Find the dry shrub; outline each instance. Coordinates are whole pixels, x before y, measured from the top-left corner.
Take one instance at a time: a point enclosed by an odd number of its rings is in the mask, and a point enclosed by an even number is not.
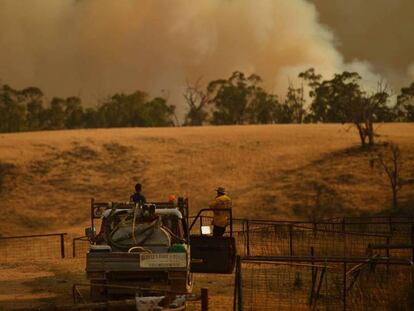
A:
[[[313,194],[309,203],[305,205],[295,205],[293,209],[295,215],[303,217],[307,219],[316,221],[332,217],[338,217],[352,214],[352,211],[347,206],[347,204],[341,193],[333,186],[322,181],[310,181],[306,187],[312,189]]]
[[[125,154],[128,152],[128,148],[125,146],[118,143],[112,142],[103,145],[104,149],[112,156],[116,156],[115,157],[124,155]]]
[[[96,151],[91,148],[87,146],[76,146],[71,150],[63,153],[61,157],[68,157],[83,160],[95,160],[98,155]]]
[[[15,167],[15,165],[8,163],[0,162],[0,194],[4,189],[4,185],[6,177],[11,174],[12,171]]]

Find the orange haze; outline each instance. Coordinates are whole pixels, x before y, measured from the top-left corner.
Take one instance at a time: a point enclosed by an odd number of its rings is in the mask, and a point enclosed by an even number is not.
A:
[[[79,95],[91,104],[114,92],[121,91],[128,92],[138,89],[147,91],[154,95],[169,96],[172,102],[183,110],[181,93],[186,80],[193,80],[203,75],[205,81],[228,76],[234,70],[258,73],[266,80],[268,90],[283,94],[290,79],[294,81],[299,71],[313,66],[326,75],[342,69],[356,69],[369,80],[373,81],[379,78],[367,62],[348,58],[347,63],[336,47],[336,40],[332,31],[320,23],[317,8],[314,4],[305,0],[263,0],[259,1],[239,0],[176,0],[172,1],[150,0],[68,0],[64,1],[48,0],[30,0],[24,1],[0,0],[0,81],[17,87],[38,85],[50,96]]]

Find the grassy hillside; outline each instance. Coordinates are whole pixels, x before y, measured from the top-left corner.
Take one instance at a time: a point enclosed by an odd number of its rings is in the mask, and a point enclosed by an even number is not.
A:
[[[140,181],[149,200],[164,200],[171,192],[189,197],[193,211],[204,207],[214,196],[214,188],[219,185],[225,186],[234,200],[235,216],[273,219],[306,217],[315,212],[326,216],[379,211],[389,207],[391,200],[390,191],[385,178],[368,164],[372,153],[360,150],[357,134],[342,125],[271,125],[263,126],[132,129],[110,129],[4,134],[0,135],[0,196],[2,208],[0,235],[28,232],[38,233],[60,230],[78,230],[88,223],[89,201],[92,196],[103,201],[127,200],[132,192],[135,182]],[[414,124],[387,124],[378,126],[381,141],[391,140],[399,144],[403,152],[405,172],[414,176]],[[414,203],[414,186],[406,186],[401,193],[404,206]]]

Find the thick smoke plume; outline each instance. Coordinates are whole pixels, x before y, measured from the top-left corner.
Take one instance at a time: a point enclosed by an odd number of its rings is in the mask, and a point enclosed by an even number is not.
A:
[[[413,80],[414,80],[414,63],[413,63],[409,65],[407,71],[409,77]]]
[[[410,0],[325,0],[312,0],[315,4],[320,15],[321,22],[334,29],[338,42],[338,49],[344,56],[345,60],[351,61],[356,57],[369,60],[377,72],[386,77],[397,92],[398,88],[412,82],[414,78],[407,75],[407,67],[409,72],[410,64],[414,62],[414,42],[413,38],[414,18],[414,1]]]
[[[186,80],[192,81],[202,76],[204,81],[229,76],[233,70],[259,73],[264,79],[268,90],[283,94],[289,79],[294,81],[299,71],[312,67],[326,76],[348,68],[359,71],[365,77],[372,80],[377,78],[366,63],[355,61],[345,64],[342,56],[335,47],[335,39],[332,32],[319,23],[317,10],[313,4],[304,0],[262,0],[258,1],[242,0],[176,0],[172,1],[152,0],[67,0],[63,1],[49,0],[0,0],[0,79],[17,87],[33,85],[39,86],[50,96],[61,96],[78,95],[92,104],[114,92],[121,91],[128,92],[138,89],[147,91],[154,95],[169,95],[173,104],[183,108],[181,94]]]

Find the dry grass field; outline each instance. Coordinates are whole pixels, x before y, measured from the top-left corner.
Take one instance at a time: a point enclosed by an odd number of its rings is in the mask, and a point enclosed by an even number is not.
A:
[[[189,197],[192,214],[204,207],[214,196],[214,190],[219,184],[226,187],[234,201],[234,217],[281,219],[305,218],[315,213],[320,216],[337,216],[381,212],[391,206],[391,194],[386,178],[370,166],[373,151],[361,150],[356,132],[344,125],[313,125],[226,126],[220,127],[106,129],[0,134],[0,179],[1,221],[0,236],[57,232],[66,232],[80,236],[89,221],[89,201],[92,196],[101,201],[123,201],[128,199],[136,181],[142,182],[147,200],[164,200],[171,193]],[[1,265],[0,289],[15,288],[16,296],[9,297],[10,291],[0,295],[0,302],[18,299],[23,301],[38,300],[70,301],[70,282],[83,281],[83,262],[65,261],[51,265],[34,264],[21,266],[18,262]],[[405,176],[414,178],[414,124],[385,124],[377,126],[378,141],[392,141],[399,144],[402,152]],[[216,279],[198,276],[198,285],[212,288],[211,294],[226,303],[231,301],[232,277],[222,277],[219,287],[215,285]],[[414,185],[407,185],[401,191],[401,206],[407,210],[414,205]]]
[[[358,134],[342,125],[272,125],[264,126],[131,129],[110,129],[0,134],[0,172],[2,212],[0,218],[2,225],[0,231],[1,235],[77,229],[87,224],[90,198],[94,197],[102,201],[128,200],[136,181],[141,181],[148,200],[162,200],[172,193],[189,196],[193,213],[205,206],[214,196],[214,188],[220,184],[226,187],[234,201],[235,217],[245,217],[273,219],[306,217],[314,207],[317,189],[322,189],[322,208],[325,204],[327,217],[330,213],[339,216],[346,213],[377,212],[389,207],[391,200],[390,191],[385,178],[368,164],[372,154],[359,150]],[[379,141],[392,140],[400,145],[403,155],[405,173],[414,175],[414,124],[387,124],[378,126]],[[414,189],[407,186],[401,193],[403,202],[413,201]]]

